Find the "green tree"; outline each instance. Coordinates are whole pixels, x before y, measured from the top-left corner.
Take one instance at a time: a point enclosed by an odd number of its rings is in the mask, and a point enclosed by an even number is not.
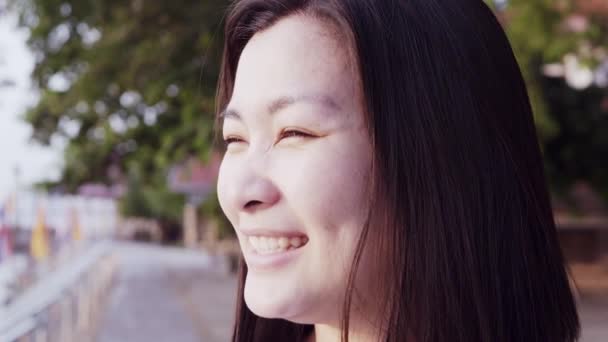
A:
[[[24,116],[33,128],[33,139],[45,145],[58,138],[67,140],[63,173],[58,183],[71,192],[84,182],[126,183],[128,174],[136,173],[145,200],[141,206],[124,206],[129,212],[175,218],[176,212],[167,212],[167,206],[157,202],[171,197],[165,186],[165,175],[169,166],[193,155],[206,160],[212,148],[215,86],[219,67],[222,37],[221,20],[228,2],[216,0],[182,0],[160,1],[126,0],[16,0],[10,3],[20,14],[20,24],[30,29],[29,46],[37,58],[32,78],[40,93],[39,101]]]
[[[592,85],[583,89],[575,89],[561,77],[551,77],[543,74],[543,66],[552,63],[564,63],[564,56],[576,56],[582,65],[594,69],[602,62],[608,60],[608,5],[598,1],[592,2],[577,0],[511,0],[490,2],[504,4],[504,8],[497,9],[525,78],[531,100],[547,173],[553,193],[564,194],[573,182],[579,180],[589,181],[608,201],[608,105],[608,88]]]

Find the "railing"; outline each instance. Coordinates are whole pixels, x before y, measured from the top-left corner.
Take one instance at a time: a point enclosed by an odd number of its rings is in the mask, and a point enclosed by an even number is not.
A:
[[[115,263],[111,250],[111,242],[99,242],[91,247],[85,252],[63,263],[47,275],[39,280],[4,309],[0,309],[0,342],[75,342],[88,341],[92,338],[103,300],[111,284]]]
[[[28,264],[27,256],[23,255],[11,255],[7,258],[5,258],[0,261],[0,312],[2,311],[2,307],[6,305],[9,300],[13,297],[17,291],[19,279],[22,279],[23,274],[26,273]]]

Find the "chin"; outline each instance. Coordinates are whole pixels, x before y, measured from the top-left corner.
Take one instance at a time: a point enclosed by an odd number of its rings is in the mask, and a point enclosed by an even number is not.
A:
[[[246,285],[244,293],[244,299],[247,306],[252,312],[258,316],[271,319],[276,318],[285,319],[292,314],[293,309],[294,311],[294,305],[287,300],[283,300],[276,295],[271,295],[262,291],[258,291]]]
[[[309,310],[304,309],[303,296],[295,296],[293,291],[270,291],[258,287],[250,283],[249,278],[245,285],[244,294],[244,301],[248,308],[257,316],[270,319],[282,319],[301,324],[312,324],[313,320],[305,313]]]

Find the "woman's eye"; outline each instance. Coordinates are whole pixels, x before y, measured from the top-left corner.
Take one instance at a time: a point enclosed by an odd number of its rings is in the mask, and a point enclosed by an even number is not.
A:
[[[295,130],[286,130],[281,133],[279,139],[280,140],[287,138],[296,137],[304,137],[302,138],[312,137],[312,135],[310,134]]]
[[[243,141],[242,139],[235,137],[228,137],[224,139],[224,144],[227,148],[231,143],[241,142]]]

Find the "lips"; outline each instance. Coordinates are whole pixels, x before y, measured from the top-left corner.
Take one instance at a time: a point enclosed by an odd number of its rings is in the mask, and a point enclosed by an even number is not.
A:
[[[276,268],[288,263],[300,254],[309,241],[308,236],[301,232],[297,231],[285,231],[255,228],[257,229],[239,229],[245,235],[243,238],[246,245],[244,249],[245,258],[249,267],[260,269]]]
[[[254,251],[259,254],[269,254],[276,253],[299,248],[305,245],[309,240],[305,237],[292,237],[290,238],[282,236],[277,238],[278,237],[258,236],[249,236],[248,239],[249,244],[252,246]]]
[[[305,233],[299,231],[291,230],[278,230],[263,228],[242,228],[238,230],[248,237],[253,236],[263,236],[276,238],[285,237],[289,238],[296,237],[307,237]]]
[[[249,246],[258,254],[268,254],[290,250],[299,248],[308,242],[308,237],[303,233],[296,231],[284,231],[264,229],[241,229]]]

